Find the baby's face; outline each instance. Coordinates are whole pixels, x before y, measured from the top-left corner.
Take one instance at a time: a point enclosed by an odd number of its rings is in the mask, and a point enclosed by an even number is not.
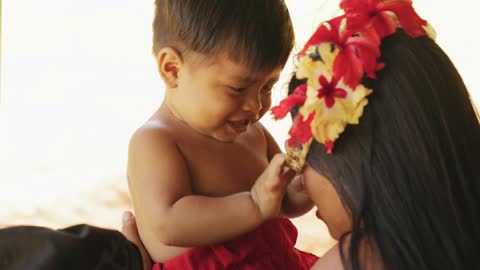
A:
[[[317,207],[317,210],[316,214],[318,218],[325,222],[332,237],[337,240],[345,233],[351,231],[351,219],[349,214],[343,205],[339,196],[335,189],[328,179],[316,172],[313,168],[306,164],[303,174],[304,187],[311,199]]]
[[[272,87],[278,79],[281,71],[281,67],[270,70],[252,74],[246,66],[236,63],[225,57],[217,57],[205,64],[194,64],[186,61],[179,73],[178,86],[174,95],[175,111],[176,115],[193,129],[202,134],[224,142],[231,142],[256,122],[269,110],[271,103],[271,91]]]

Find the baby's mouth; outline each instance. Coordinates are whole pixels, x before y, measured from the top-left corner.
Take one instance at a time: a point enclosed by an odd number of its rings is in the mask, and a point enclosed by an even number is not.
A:
[[[228,124],[236,131],[240,133],[246,131],[246,130],[250,124],[250,120],[243,120],[241,121],[229,121]]]

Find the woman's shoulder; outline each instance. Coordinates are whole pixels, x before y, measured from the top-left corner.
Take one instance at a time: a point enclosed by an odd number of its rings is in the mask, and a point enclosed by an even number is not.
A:
[[[320,257],[312,267],[311,270],[344,270],[345,268],[343,267],[339,246],[337,243],[334,247],[333,247],[328,251],[321,257]]]
[[[320,257],[312,267],[311,270],[346,270],[342,261],[342,255],[340,249],[340,245],[346,258],[346,263],[349,264],[350,263],[348,258],[349,248],[348,244],[350,240],[350,236],[347,236],[344,240],[343,245],[337,244],[324,254],[324,256]],[[363,267],[360,269],[376,270],[380,270],[385,269],[382,262],[381,258],[377,254],[373,252],[372,247],[365,241],[361,241],[359,255],[358,253],[359,264]]]

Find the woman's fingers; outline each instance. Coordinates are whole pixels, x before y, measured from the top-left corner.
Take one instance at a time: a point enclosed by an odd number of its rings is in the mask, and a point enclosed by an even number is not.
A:
[[[126,238],[137,246],[141,254],[144,268],[144,270],[152,270],[152,265],[150,257],[143,244],[139,236],[136,222],[135,217],[130,211],[124,211],[122,218],[122,233]]]
[[[122,233],[126,238],[132,242],[137,245],[141,242],[139,237],[135,220],[135,218],[131,212],[126,210],[123,214],[122,219]]]

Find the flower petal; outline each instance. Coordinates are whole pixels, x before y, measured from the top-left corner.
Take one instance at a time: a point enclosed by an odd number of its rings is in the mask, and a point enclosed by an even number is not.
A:
[[[295,106],[304,104],[306,99],[306,93],[307,85],[306,83],[299,86],[295,89],[294,93],[290,95],[283,100],[281,101],[279,105],[272,108],[271,111],[272,115],[273,115],[275,120],[278,120],[284,118]]]
[[[319,61],[315,61],[311,58],[309,56],[305,56],[301,58],[296,71],[296,78],[300,80],[307,78],[308,79],[312,78],[313,74],[317,72],[318,70],[322,68],[323,63]]]
[[[422,27],[427,25],[427,22],[421,18],[419,16],[413,8],[411,0],[399,0],[395,1],[385,1],[379,4],[379,10],[386,10],[390,11],[394,13],[398,19],[400,25],[404,30],[407,34],[414,38],[425,34],[425,29]]]
[[[386,11],[384,11],[373,17],[370,22],[380,38],[383,38],[392,34],[395,33],[398,25],[395,19],[393,14]]]
[[[326,108],[330,108],[333,107],[334,103],[335,105],[335,100],[333,96],[329,95],[328,95],[324,97],[326,106],[328,107]]]
[[[299,55],[302,56],[313,46],[318,46],[324,43],[333,43],[337,45],[343,45],[346,39],[354,33],[347,27],[346,17],[345,15],[341,15],[321,24],[307,42],[302,50]]]
[[[290,138],[288,141],[288,145],[291,146],[295,146],[303,144],[307,142],[312,138],[312,134],[311,123],[314,118],[315,114],[314,112],[309,115],[307,119],[305,121],[302,114],[298,114],[296,118],[295,118],[291,128],[289,132]]]
[[[319,82],[321,86],[321,87],[325,88],[323,87],[328,87],[330,83],[325,77],[326,76],[322,75],[319,78]]]
[[[337,97],[338,98],[344,99],[347,95],[347,93],[344,89],[340,88],[336,88],[334,91],[333,96]]]
[[[325,147],[328,154],[332,154],[333,149],[334,145],[334,141],[329,141],[325,142]]]
[[[363,65],[361,61],[355,53],[355,52],[352,48],[347,50],[345,49],[338,54],[333,66],[334,76],[339,78],[343,78],[347,85],[354,89],[360,82],[363,76],[364,71],[363,70]]]

